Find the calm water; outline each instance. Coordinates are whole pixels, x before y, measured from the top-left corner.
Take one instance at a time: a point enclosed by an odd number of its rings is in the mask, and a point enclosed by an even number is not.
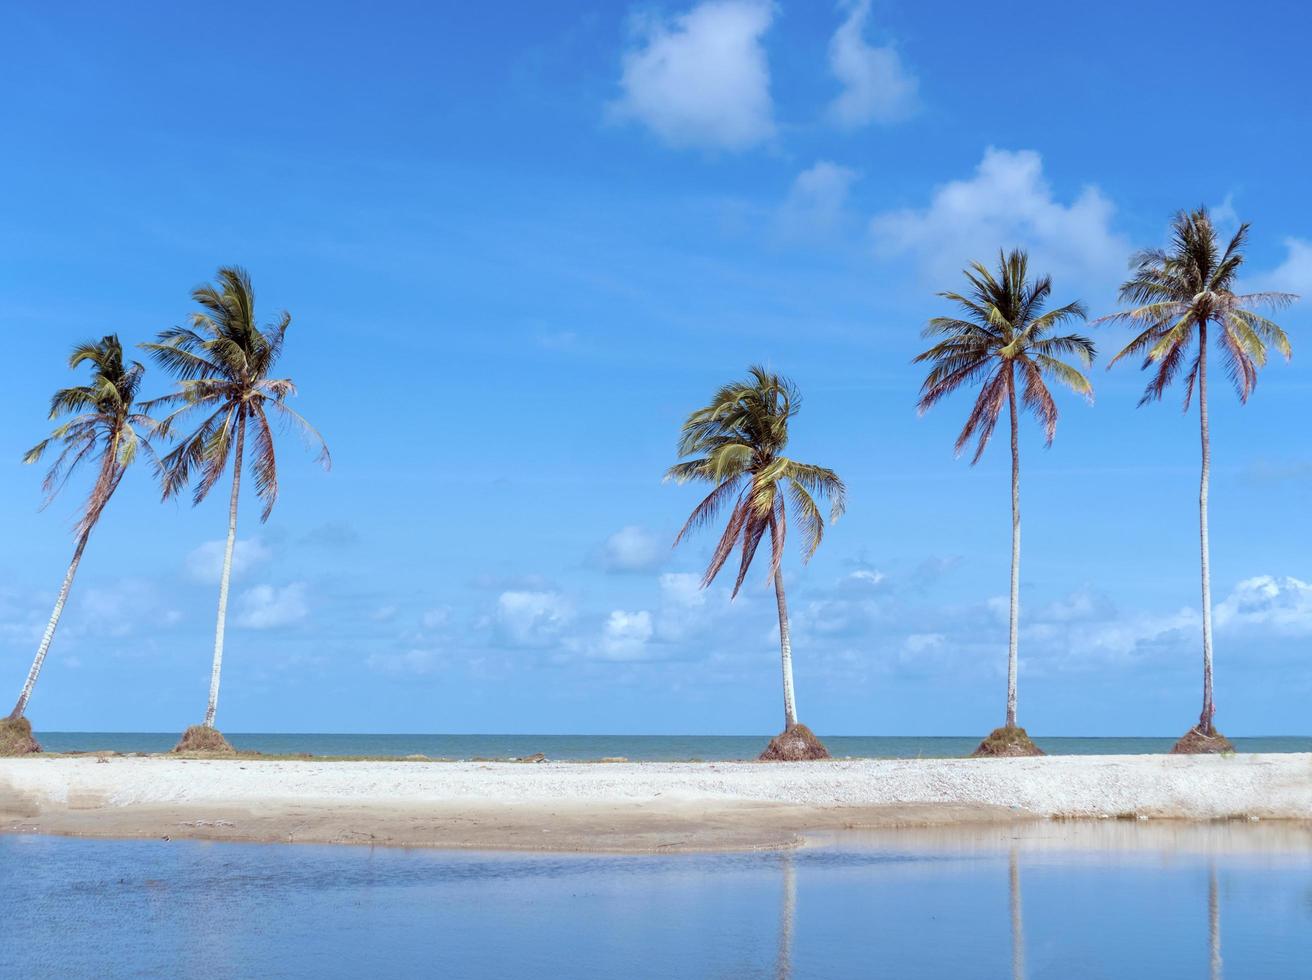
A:
[[[452,759],[525,757],[540,752],[558,760],[585,760],[621,756],[636,761],[720,760],[754,758],[765,746],[770,736],[481,735],[293,734],[226,733],[231,743],[241,749],[280,754],[403,756],[415,754]],[[823,737],[834,756],[885,758],[956,757],[968,755],[978,744],[983,734],[962,737],[846,736]],[[179,733],[38,733],[38,739],[49,752],[112,750],[126,752],[165,752],[175,746]],[[1050,754],[1148,754],[1169,752],[1174,738],[1039,738],[1035,741]],[[1312,736],[1233,738],[1239,752],[1312,752]]]
[[[625,977],[738,978],[950,977],[955,978],[1306,978],[1312,971],[1312,855],[1297,839],[1239,851],[1204,846],[1180,848],[1173,829],[1156,842],[1133,826],[1110,829],[1129,838],[1091,842],[869,838],[788,853],[630,857],[510,855],[314,846],[0,837],[0,977],[312,978],[418,976],[461,978]]]

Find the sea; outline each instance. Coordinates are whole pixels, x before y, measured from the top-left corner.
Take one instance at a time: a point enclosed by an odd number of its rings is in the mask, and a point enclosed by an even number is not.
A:
[[[633,761],[722,761],[755,758],[769,741],[770,735],[675,735],[443,734],[224,733],[236,749],[282,755],[406,757],[412,755],[454,760],[523,758],[540,753],[559,761],[623,758]],[[820,736],[833,756],[840,758],[949,758],[970,755],[984,733],[970,736]],[[38,741],[49,752],[83,752],[106,751],[151,753],[166,752],[177,743],[179,732],[51,732],[37,732]],[[1035,737],[1036,744],[1052,755],[1105,755],[1158,754],[1168,752],[1176,740],[1169,737]],[[1231,739],[1239,752],[1312,752],[1312,736],[1265,736]]]
[[[351,846],[0,836],[0,976],[7,978],[290,978],[578,978],[767,978],[781,980],[864,978],[1111,978],[1279,980],[1312,976],[1312,853],[1306,828],[1209,828],[1196,840],[1179,827],[1159,831],[1113,821],[1093,827],[1102,839],[1080,840],[1054,824],[1018,840],[997,829],[963,840],[932,834],[847,835],[793,851],[635,856],[463,852]]]

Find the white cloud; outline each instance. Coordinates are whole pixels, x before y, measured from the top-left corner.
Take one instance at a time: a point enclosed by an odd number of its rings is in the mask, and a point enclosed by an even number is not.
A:
[[[185,559],[185,568],[188,576],[199,582],[216,584],[220,581],[226,540],[207,541],[191,551]],[[232,564],[232,575],[234,579],[239,578],[251,569],[269,560],[273,552],[258,538],[235,540]]]
[[[1217,630],[1246,631],[1298,637],[1312,635],[1312,585],[1291,576],[1262,575],[1241,581],[1222,602],[1218,603],[1213,611]]]
[[[1010,151],[988,147],[973,176],[937,187],[927,208],[895,210],[878,215],[870,223],[876,251],[882,257],[909,256],[918,262],[923,274],[938,284],[951,284],[972,259],[994,265],[999,249],[1028,248],[1036,271],[1077,279],[1077,284],[1057,282],[1057,298],[1061,301],[1082,282],[1114,282],[1123,276],[1131,245],[1111,228],[1113,205],[1095,186],[1086,186],[1069,205],[1058,202],[1044,176],[1041,156],[1032,150]]]
[[[444,606],[430,608],[424,612],[420,619],[421,628],[426,631],[436,631],[443,630],[449,626],[451,619],[451,608]]]
[[[506,645],[518,647],[543,647],[553,645],[573,618],[573,612],[567,600],[560,593],[541,591],[504,591],[498,598],[494,619],[495,632],[500,641]]]
[[[304,582],[294,582],[282,587],[265,584],[249,588],[239,597],[236,625],[250,629],[271,629],[292,625],[305,619],[308,615],[307,588]]]
[[[181,612],[167,607],[159,591],[153,584],[138,580],[124,579],[109,585],[90,585],[77,594],[76,603],[77,618],[72,625],[75,631],[101,634],[116,637],[128,636],[139,629],[149,630],[179,623],[183,617]],[[65,636],[71,631],[64,626]]]
[[[388,674],[411,675],[426,675],[432,673],[441,662],[437,652],[431,649],[413,648],[397,653],[373,653],[366,660],[366,665],[370,668]]]
[[[616,610],[611,612],[604,626],[598,651],[605,659],[618,660],[644,660],[647,646],[653,637],[654,629],[651,614],[645,610],[632,613]]]
[[[854,128],[874,122],[889,123],[902,120],[914,113],[918,106],[918,81],[903,64],[894,46],[873,46],[863,36],[870,17],[871,0],[847,0],[849,13],[829,42],[829,69],[843,85],[843,90],[829,107],[830,118],[840,126]]]
[[[609,572],[632,572],[653,570],[663,564],[669,555],[670,549],[669,543],[660,538],[653,532],[636,525],[629,525],[610,535],[602,549],[601,564]]]
[[[1286,257],[1274,270],[1260,277],[1261,287],[1273,290],[1295,292],[1304,297],[1312,297],[1312,241],[1291,237],[1284,239],[1286,250]]]
[[[641,18],[636,25],[636,46],[624,53],[620,84],[624,95],[610,108],[616,117],[641,121],[672,146],[734,150],[746,149],[769,139],[774,132],[773,109],[769,86],[769,70],[762,40],[774,17],[774,5],[766,0],[707,0],[669,22],[654,16]]]
[[[851,186],[859,176],[859,171],[822,159],[796,177],[785,200],[776,217],[776,226],[781,237],[791,240],[804,240],[831,235],[842,228],[846,214],[846,206]]]

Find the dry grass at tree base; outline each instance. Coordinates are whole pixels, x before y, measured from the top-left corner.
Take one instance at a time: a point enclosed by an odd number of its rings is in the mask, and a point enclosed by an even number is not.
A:
[[[1199,728],[1195,727],[1185,734],[1172,748],[1171,754],[1218,754],[1231,753],[1235,751],[1233,744],[1222,734],[1214,731],[1211,735],[1204,734]]]
[[[0,757],[15,757],[42,752],[41,747],[33,737],[30,723],[26,717],[0,719]]]
[[[766,749],[759,757],[759,761],[800,761],[821,760],[830,758],[827,749],[807,726],[798,723],[772,739]]]
[[[994,730],[984,739],[973,753],[972,757],[1021,757],[1042,756],[1046,754],[1030,738],[1024,728],[1004,726]]]
[[[188,728],[183,734],[179,742],[172,751],[176,753],[216,753],[231,754],[235,752],[233,748],[217,729],[203,725],[195,725]]]

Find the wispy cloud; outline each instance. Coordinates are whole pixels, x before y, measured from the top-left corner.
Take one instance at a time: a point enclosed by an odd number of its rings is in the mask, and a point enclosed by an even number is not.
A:
[[[190,552],[185,561],[185,569],[188,576],[198,582],[216,584],[220,581],[226,540],[206,541]],[[234,579],[240,578],[252,569],[268,561],[272,556],[272,550],[258,538],[235,540],[232,564],[232,574]]]
[[[846,0],[841,6],[847,9],[847,16],[832,37],[829,47],[829,68],[844,88],[828,109],[830,118],[841,127],[854,128],[873,123],[893,123],[909,117],[919,108],[918,79],[905,67],[897,50],[892,45],[876,46],[869,43],[864,36],[870,20],[872,0]]]

